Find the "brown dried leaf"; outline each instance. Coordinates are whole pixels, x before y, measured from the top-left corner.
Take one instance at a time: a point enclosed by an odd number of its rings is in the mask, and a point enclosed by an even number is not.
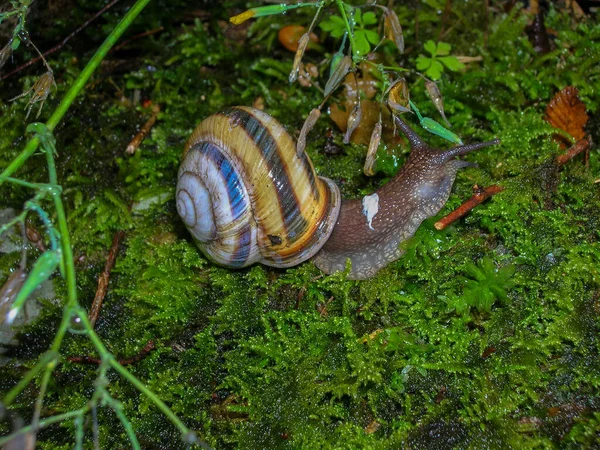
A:
[[[380,104],[373,100],[378,91],[377,86],[378,81],[371,72],[371,68],[366,64],[362,63],[358,74],[347,74],[343,83],[344,88],[341,96],[343,100],[330,106],[329,114],[331,118],[336,124],[342,132],[346,132],[348,118],[356,103],[360,101],[361,105],[362,115],[361,121],[357,129],[352,133],[351,142],[359,144],[368,144],[370,139],[373,128],[378,121],[380,116]]]
[[[398,113],[410,112],[409,99],[409,93],[407,84],[405,79],[401,78],[393,83],[388,92],[388,106],[394,111]]]
[[[582,139],[585,135],[584,127],[589,118],[584,103],[578,98],[578,90],[572,86],[568,86],[556,94],[546,107],[544,119],[554,127],[563,130],[578,140]]]
[[[395,12],[391,9],[383,7],[384,11],[384,31],[386,38],[390,39],[395,43],[400,53],[404,53],[404,39],[401,25],[397,16]]]
[[[303,125],[297,143],[297,156],[300,157],[304,151],[306,144],[306,138],[309,132],[311,131],[321,114],[321,112],[318,108],[314,108],[309,114]]]
[[[352,134],[360,124],[362,116],[362,111],[361,104],[359,101],[354,108],[353,108],[348,117],[346,133],[343,141],[346,145],[350,142],[350,138]]]
[[[289,82],[291,83],[297,80],[299,70],[299,66],[309,41],[309,34],[305,32],[301,37],[298,42],[298,48],[295,55],[292,70],[289,76]]]
[[[375,124],[372,132],[370,141],[365,162],[363,169],[364,174],[368,176],[374,176],[375,172],[374,170],[375,166],[376,158],[377,151],[381,140],[382,128],[382,124],[381,120]]]
[[[352,60],[350,56],[346,55],[340,61],[334,70],[326,84],[324,90],[324,97],[328,97],[340,84],[346,75],[352,68]]]

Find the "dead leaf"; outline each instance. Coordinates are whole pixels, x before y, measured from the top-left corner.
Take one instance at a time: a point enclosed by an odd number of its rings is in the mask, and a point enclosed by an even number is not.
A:
[[[350,73],[346,76],[343,82],[344,88],[341,96],[342,100],[338,103],[333,104],[329,109],[330,116],[342,132],[346,133],[348,119],[349,115],[360,99],[362,115],[360,122],[356,130],[352,133],[351,142],[357,144],[368,144],[370,140],[373,128],[380,119],[380,110],[384,115],[384,121],[387,121],[391,125],[390,115],[386,108],[381,108],[381,104],[373,99],[377,93],[377,85],[378,81],[371,72],[371,67],[363,63],[359,67],[359,74]]]
[[[567,86],[555,95],[553,99],[548,104],[546,108],[544,119],[554,127],[563,130],[578,140],[582,139],[586,134],[584,128],[589,118],[586,112],[586,108],[583,102],[578,98],[578,90],[572,86]]]

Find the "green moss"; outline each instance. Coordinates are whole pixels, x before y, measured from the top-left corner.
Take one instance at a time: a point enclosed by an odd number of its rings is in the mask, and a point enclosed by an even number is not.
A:
[[[542,118],[545,104],[558,89],[574,84],[592,116],[590,128],[596,137],[599,84],[600,26],[591,20],[577,20],[553,7],[545,22],[553,31],[554,50],[546,56],[537,56],[524,31],[529,19],[515,7],[508,15],[491,8],[487,17],[470,2],[453,2],[447,20],[438,14],[446,2],[425,1],[416,13],[409,4],[397,7],[406,38],[414,48],[399,56],[384,45],[382,53],[404,67],[413,67],[423,41],[436,40],[445,19],[444,41],[452,44],[453,54],[483,57],[462,72],[446,74],[439,83],[453,129],[466,140],[502,139],[502,144],[467,156],[479,166],[461,171],[442,217],[471,195],[473,185],[501,184],[505,189],[441,233],[432,226],[439,217],[427,220],[403,247],[406,254],[372,279],[359,282],[345,280],[343,274],[324,276],[310,263],[283,270],[257,266],[237,271],[215,266],[201,255],[176,213],[173,194],[182,146],[197,122],[227,105],[251,104],[261,96],[267,110],[297,135],[308,112],[323,99],[320,91],[287,82],[293,56],[275,41],[282,24],[310,22],[309,11],[259,19],[251,26],[249,39],[239,39],[223,20],[247,6],[231,0],[183,26],[167,24],[164,32],[136,43],[136,59],[122,71],[99,74],[57,132],[58,165],[77,262],[79,300],[88,308],[115,232],[126,231],[96,330],[116,358],[132,358],[152,340],[156,348],[128,367],[206,441],[216,448],[570,448],[598,446],[599,421],[600,196],[596,182],[600,168],[596,146],[592,149],[587,167],[580,157],[559,168],[553,160],[561,151],[551,137],[555,132]],[[406,156],[406,148],[392,148],[379,177],[367,178],[362,174],[365,146],[342,144],[340,135],[324,114],[309,136],[308,151],[318,172],[337,181],[345,197],[364,195],[386,182]],[[121,402],[144,447],[185,448],[176,431],[150,401],[111,371],[108,392]],[[0,369],[0,391],[6,392],[50,345],[60,319],[61,305],[47,303],[40,318],[20,330],[17,344],[8,350],[13,362]],[[98,367],[64,361],[54,372],[43,414],[65,413],[83,405],[93,393]],[[23,146],[24,105],[3,103],[0,118],[0,160],[5,167]],[[134,156],[124,155],[125,146],[151,112],[129,102],[138,94],[162,106],[159,119]],[[111,408],[98,408],[100,443],[107,448],[127,447],[127,436]],[[38,434],[40,448],[73,447],[74,424],[68,421]],[[67,52],[52,61],[60,85],[49,105],[62,95],[80,66]],[[97,356],[85,336],[70,333],[62,348],[62,356]],[[139,23],[140,32],[157,26],[157,16],[180,13],[183,5],[158,2]],[[412,99],[432,118],[436,114],[420,82],[409,76]],[[4,186],[3,207],[20,208],[30,193],[21,187]],[[44,158],[35,157],[18,175],[35,182],[45,180]],[[19,397],[14,412],[28,419],[37,392],[34,384]],[[320,65],[340,44],[326,39],[321,50],[307,51],[306,60]],[[0,267],[5,274],[19,259],[17,252],[0,257]],[[333,156],[322,151],[329,138],[344,150]],[[64,285],[56,278],[57,298],[64,295]],[[34,78],[24,78],[9,87],[32,84]],[[433,145],[447,145],[433,136],[425,137]],[[327,69],[326,63],[320,69],[322,86]]]

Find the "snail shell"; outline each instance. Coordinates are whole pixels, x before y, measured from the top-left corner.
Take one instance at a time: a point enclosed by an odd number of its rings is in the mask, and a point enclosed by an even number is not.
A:
[[[296,156],[296,145],[283,126],[266,113],[253,108],[235,107],[209,117],[200,123],[186,143],[182,163],[179,170],[176,197],[177,210],[201,250],[212,260],[221,265],[238,268],[247,266],[257,262],[274,267],[289,267],[300,263],[314,256],[327,240],[332,232],[340,210],[341,201],[339,189],[331,180],[317,176],[311,162],[304,154]]]

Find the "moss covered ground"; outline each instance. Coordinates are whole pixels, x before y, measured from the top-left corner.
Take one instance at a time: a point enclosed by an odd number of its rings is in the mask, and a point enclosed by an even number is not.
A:
[[[367,281],[347,281],[342,275],[324,276],[310,263],[284,270],[256,266],[238,271],[217,267],[200,254],[175,211],[174,188],[183,144],[199,120],[229,105],[252,105],[257,99],[296,136],[310,110],[323,99],[318,89],[287,83],[294,56],[276,41],[281,25],[311,23],[310,10],[259,19],[236,29],[226,21],[246,8],[246,2],[152,2],[128,33],[129,37],[162,26],[164,30],[134,41],[110,55],[56,131],[59,181],[63,188],[76,263],[79,301],[89,308],[115,232],[126,232],[96,330],[115,357],[135,356],[152,339],[156,349],[127,367],[168,404],[181,419],[213,448],[599,448],[600,442],[600,159],[594,143],[586,163],[581,156],[559,168],[553,159],[564,151],[552,137],[556,132],[543,118],[546,103],[564,86],[575,86],[591,117],[586,128],[599,143],[600,27],[597,14],[578,19],[558,2],[545,16],[553,48],[546,55],[537,54],[526,32],[531,19],[518,5],[508,11],[507,2],[427,1],[396,2],[407,48],[402,56],[386,45],[379,51],[412,70],[426,40],[450,42],[453,55],[482,56],[459,72],[445,71],[439,83],[453,130],[468,141],[501,138],[502,144],[467,156],[479,166],[461,171],[441,218],[470,196],[472,185],[500,184],[506,189],[440,233],[429,219],[405,245],[406,255]],[[361,174],[366,145],[342,145],[342,135],[328,117],[323,117],[309,136],[307,149],[319,174],[335,179],[346,197],[360,196],[380,186],[407,156],[404,144],[381,156],[379,173],[371,179]],[[97,367],[67,361],[70,356],[96,356],[89,341],[73,333],[62,347],[63,362],[55,370],[42,415],[65,412],[84,406],[93,391]],[[150,401],[111,371],[109,392],[121,401],[144,448],[184,448],[177,431]],[[38,319],[18,331],[17,342],[6,349],[11,362],[0,368],[0,393],[12,387],[50,344],[61,316],[60,301],[47,301]],[[104,36],[124,13],[126,4],[119,5],[50,59],[58,86],[47,102],[40,119],[47,116]],[[5,167],[24,146],[24,101],[7,101],[33,84],[39,73],[32,69],[0,82],[0,166]],[[105,3],[64,1],[75,14],[70,20],[63,10],[34,10],[28,27],[33,40],[42,50],[54,44]],[[101,448],[127,448],[127,437],[112,409],[98,409]],[[72,448],[75,437],[72,421],[39,432],[38,448]],[[133,157],[124,153],[125,147],[150,113],[136,98],[161,105],[158,121]],[[24,187],[2,186],[1,207],[21,208],[29,193]],[[410,75],[411,97],[429,117],[436,115],[417,76]],[[31,181],[45,181],[45,159],[37,156],[17,174]],[[35,383],[19,397],[14,412],[28,421],[37,394]],[[340,45],[328,39],[321,50],[309,51],[304,60],[318,65]],[[3,273],[15,265],[19,255],[0,255]],[[433,146],[447,144],[407,121]],[[14,66],[34,55],[24,48],[15,58]],[[336,155],[322,151],[332,143],[344,149]],[[84,425],[91,449],[92,423]],[[65,287],[55,278],[58,300]],[[4,422],[1,435],[9,432],[9,422]]]

